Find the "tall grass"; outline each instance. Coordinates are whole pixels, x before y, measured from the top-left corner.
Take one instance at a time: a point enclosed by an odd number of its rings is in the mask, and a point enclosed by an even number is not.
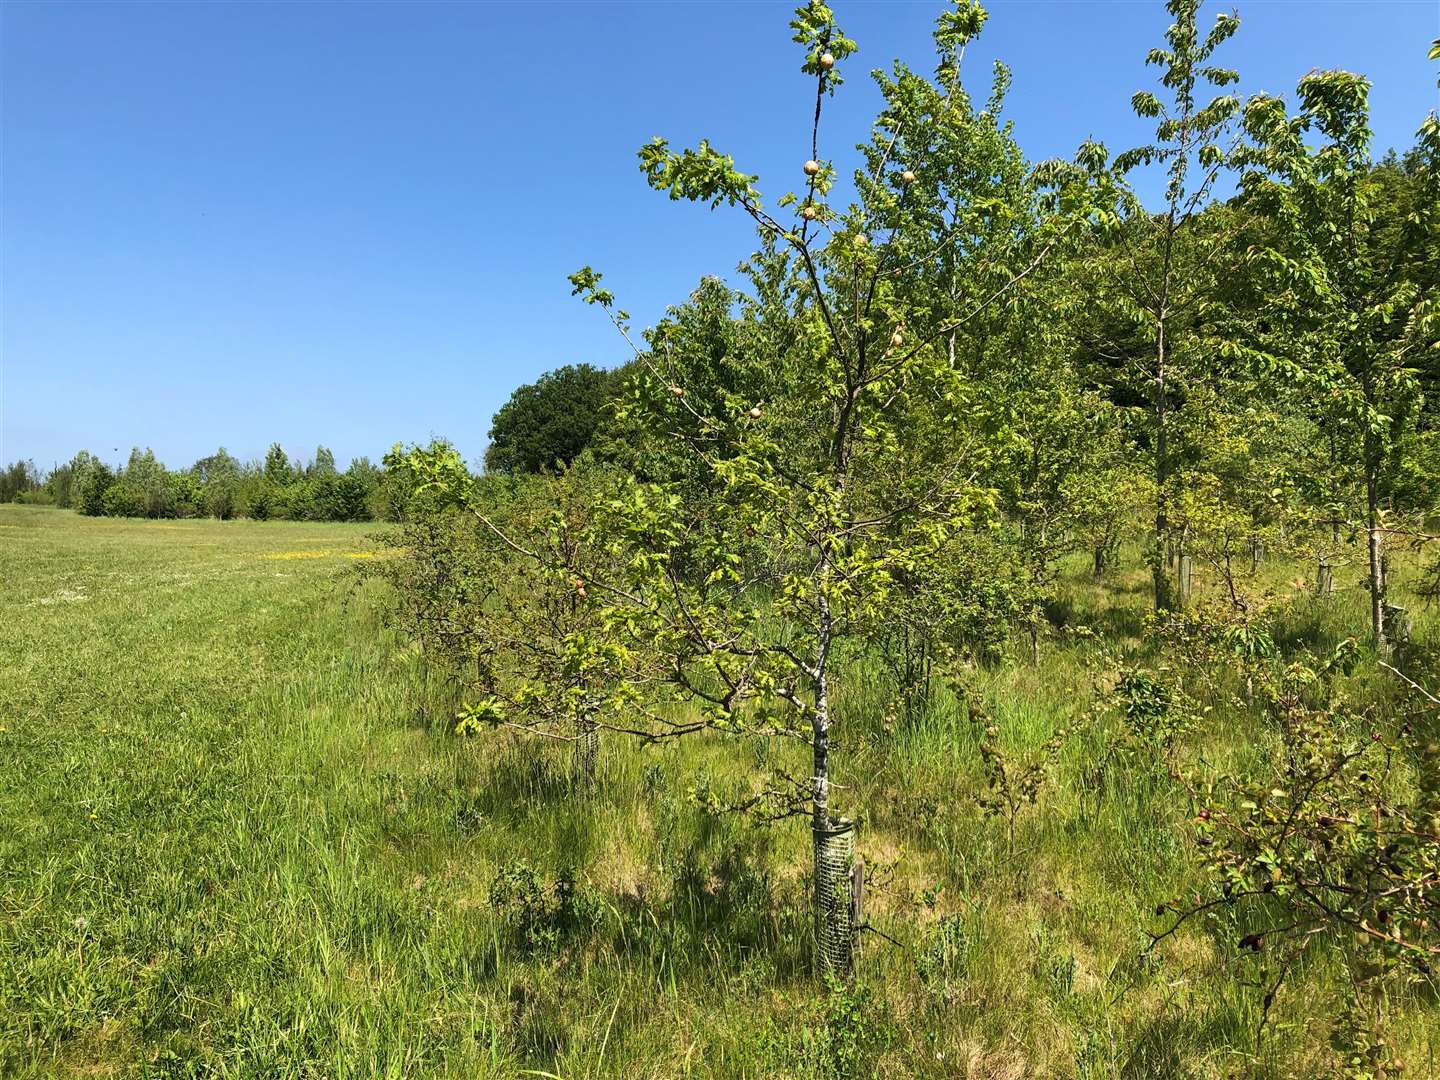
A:
[[[1260,992],[1220,926],[1199,927],[1146,951],[1156,902],[1196,887],[1184,802],[1162,769],[1115,762],[1103,728],[1069,741],[1037,803],[1020,812],[1013,851],[1003,824],[976,809],[982,778],[975,734],[962,706],[944,693],[914,725],[888,721],[891,691],[879,671],[853,663],[839,696],[837,802],[861,817],[859,849],[874,873],[869,918],[896,943],[867,935],[858,988],[817,987],[810,974],[804,876],[810,841],[800,820],[767,826],[702,811],[692,789],[742,794],[762,767],[805,767],[790,744],[705,737],[652,748],[605,740],[594,790],[573,784],[568,750],[496,734],[460,740],[447,733],[451,692],[384,628],[381,587],[347,572],[372,547],[363,526],[228,522],[122,522],[36,508],[1,508],[0,536],[0,1074],[8,1076],[738,1076],[1319,1076],[1330,1068],[1326,1033],[1345,989],[1323,949],[1288,981],[1257,1050]],[[1086,707],[1088,642],[1078,637],[1047,642],[1041,664],[1007,663],[971,674],[1008,751],[1025,754]],[[1144,575],[1133,550],[1113,578],[1094,583],[1080,560],[1066,569],[1068,615],[1143,658]],[[1312,601],[1289,583],[1299,569],[1267,565],[1272,588],[1289,594],[1283,643],[1321,647],[1363,627],[1363,600],[1349,581],[1334,600]],[[1440,1075],[1440,1018],[1433,997],[1397,1001],[1390,1036],[1415,1075]],[[1264,752],[1268,733],[1230,701],[1218,701],[1199,744],[1209,759],[1242,763]],[[1385,695],[1384,674],[1363,666],[1356,684]],[[1436,619],[1419,612],[1421,643],[1435,643]]]

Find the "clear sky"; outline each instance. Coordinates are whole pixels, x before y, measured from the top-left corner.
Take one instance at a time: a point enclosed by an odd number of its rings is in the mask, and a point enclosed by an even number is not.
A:
[[[707,136],[776,195],[797,186],[814,96],[786,28],[791,4],[777,3],[6,3],[0,4],[0,211],[0,458],[33,457],[43,469],[85,447],[112,461],[142,444],[177,468],[222,445],[242,458],[258,457],[272,440],[305,457],[322,442],[340,459],[381,455],[392,443],[447,435],[472,459],[483,452],[491,415],[514,387],[566,362],[620,363],[627,353],[598,312],[570,298],[565,274],[592,263],[643,327],[708,273],[728,274],[752,246],[744,215],[673,203],[645,188],[634,151],[656,133],[683,145]],[[1127,101],[1156,77],[1141,61],[1169,22],[1161,2],[994,2],[985,34],[966,56],[967,83],[983,98],[996,55],[1015,72],[1009,112],[1032,159],[1069,154],[1088,135],[1121,149],[1145,137]],[[1242,29],[1217,59],[1242,72],[1241,91],[1286,92],[1311,67],[1345,67],[1370,76],[1377,147],[1405,147],[1438,94],[1427,44],[1440,34],[1440,2],[1238,2]],[[845,164],[879,100],[864,72],[899,56],[928,71],[935,2],[834,2],[841,25],[861,46],[823,127],[824,153]]]

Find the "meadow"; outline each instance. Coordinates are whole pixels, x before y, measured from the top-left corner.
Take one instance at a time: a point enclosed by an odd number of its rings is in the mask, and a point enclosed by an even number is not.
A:
[[[706,810],[706,793],[740,791],[754,770],[796,750],[712,733],[648,748],[606,736],[593,787],[574,782],[569,747],[495,731],[462,739],[451,732],[455,698],[386,627],[387,585],[358,571],[388,555],[375,525],[94,519],[57,509],[0,506],[0,1074],[7,1076],[469,1076],[1304,1077],[1328,1074],[1330,1027],[1346,996],[1333,953],[1315,949],[1284,982],[1261,1036],[1263,961],[1236,951],[1223,911],[1151,947],[1156,903],[1196,886],[1192,810],[1161,770],[1118,758],[1103,722],[1065,743],[1037,800],[1007,821],[979,812],[983,780],[976,726],[948,699],[908,726],[893,717],[885,678],[854,663],[836,694],[844,752],[836,783],[848,805],[865,808],[857,848],[873,874],[866,905],[873,926],[853,985],[817,983],[809,964],[808,837],[801,821],[767,824]],[[1023,758],[1084,712],[1099,645],[1143,656],[1150,581],[1133,548],[1108,578],[1092,581],[1086,558],[1065,563],[1062,622],[1094,629],[1047,640],[1039,665],[1015,659],[973,673],[1001,745]],[[1277,561],[1262,570],[1286,609],[1278,641],[1322,648],[1366,626],[1356,567],[1331,600],[1309,597],[1302,568]],[[1425,986],[1390,1004],[1389,1040],[1412,1076],[1440,1076],[1440,1007]],[[1262,755],[1273,735],[1218,696],[1194,751],[1216,765]],[[1386,676],[1366,661],[1349,678],[1382,701]],[[1440,618],[1417,609],[1416,639],[1434,645]]]

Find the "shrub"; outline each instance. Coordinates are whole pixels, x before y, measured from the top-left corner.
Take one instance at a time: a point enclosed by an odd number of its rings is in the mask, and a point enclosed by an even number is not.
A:
[[[548,881],[533,865],[523,859],[508,864],[495,875],[489,888],[489,901],[508,932],[515,947],[526,953],[553,952],[567,936],[590,933],[599,925],[604,904],[593,891],[578,884],[574,872],[569,870]]]
[[[126,517],[145,517],[145,491],[129,481],[121,480],[110,485],[103,493],[100,512],[107,516]]]

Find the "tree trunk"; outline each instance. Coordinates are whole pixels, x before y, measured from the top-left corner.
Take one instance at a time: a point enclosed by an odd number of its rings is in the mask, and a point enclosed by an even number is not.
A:
[[[1317,596],[1326,597],[1332,596],[1334,592],[1334,566],[1323,556],[1318,560],[1316,586]]]
[[[1093,550],[1093,574],[1094,578],[1099,579],[1103,577],[1106,568],[1105,561],[1105,549],[1103,545],[1097,545]]]
[[[1379,520],[1378,481],[1373,467],[1367,467],[1367,522],[1369,565],[1369,581],[1372,637],[1378,651],[1387,652],[1386,632],[1384,614],[1386,591],[1384,556]]]
[[[1157,611],[1168,611],[1174,604],[1173,590],[1167,565],[1170,545],[1168,510],[1168,416],[1165,321],[1163,314],[1157,321],[1157,337],[1154,405],[1156,424],[1155,453],[1156,506],[1155,517],[1155,536],[1156,550],[1152,569],[1154,590],[1154,603]]]

